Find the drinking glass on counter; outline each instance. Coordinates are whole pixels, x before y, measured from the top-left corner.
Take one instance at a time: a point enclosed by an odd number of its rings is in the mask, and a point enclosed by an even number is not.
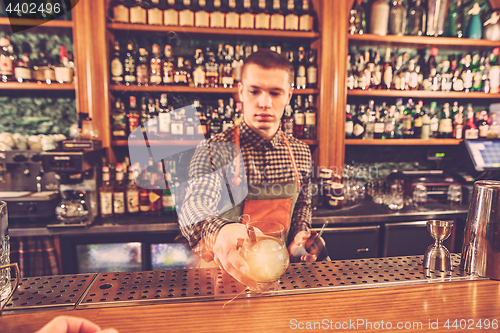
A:
[[[413,202],[415,206],[424,205],[427,201],[427,189],[425,185],[421,184],[416,184],[413,189]]]
[[[461,185],[454,184],[450,184],[448,188],[447,197],[448,201],[452,206],[455,205],[460,205],[462,201],[462,192]]]
[[[394,210],[401,210],[404,206],[404,200],[403,181],[401,180],[394,180],[389,186],[389,193],[386,197],[385,202],[389,209]]]
[[[248,275],[252,278],[257,281],[258,285],[253,291],[260,292],[269,291],[278,289],[278,282],[280,277],[286,270],[289,264],[289,257],[286,242],[286,232],[285,228],[281,223],[270,221],[254,221],[246,223],[249,238],[244,243],[241,249],[241,255],[245,260],[249,267]]]

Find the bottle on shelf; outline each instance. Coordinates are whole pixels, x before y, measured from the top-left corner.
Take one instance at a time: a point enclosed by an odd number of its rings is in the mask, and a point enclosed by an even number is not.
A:
[[[135,181],[135,177],[133,167],[129,165],[128,170],[128,183],[126,189],[126,207],[128,215],[137,215],[139,212],[139,189]]]
[[[71,63],[70,63],[66,46],[62,45],[60,47],[59,61],[58,65],[54,67],[55,77],[57,82],[61,83],[71,83],[73,80],[73,76],[74,72]]]
[[[381,68],[382,68],[382,78],[381,82],[382,86],[382,89],[385,89],[390,90],[392,85],[393,77],[393,67],[391,53],[391,49],[388,47],[385,52],[384,62]]]
[[[233,63],[232,62],[233,72],[234,82],[236,83],[241,81],[241,71],[244,63],[243,58],[243,46],[237,45],[235,47]]]
[[[273,30],[284,30],[285,28],[285,18],[283,10],[281,8],[280,0],[273,0],[273,8],[270,15],[270,29]]]
[[[125,194],[126,188],[123,179],[124,179],[123,168],[122,163],[117,163],[115,167],[115,182],[113,188],[113,212],[115,217],[120,217],[124,216],[126,212],[125,199]]]
[[[158,99],[154,100],[153,98],[149,98],[148,108],[148,112],[147,131],[149,139],[153,139],[157,136],[158,132],[158,117],[159,101]]]
[[[18,58],[17,63],[14,70],[14,74],[15,78],[19,83],[28,82],[32,82],[32,77],[31,62],[29,56],[31,52],[31,47],[28,42],[23,42],[22,47],[22,52]]]
[[[406,17],[407,13],[406,9],[401,0],[395,0],[390,10],[389,19],[389,30],[390,34],[397,35],[401,36],[405,34],[406,30]]]
[[[383,110],[385,109],[385,105],[381,106],[377,106],[375,109],[375,117],[373,129],[373,135],[374,139],[380,139],[385,138],[384,132],[385,126],[384,117],[383,113],[387,111]]]
[[[314,104],[314,96],[309,94],[306,100],[305,98],[305,103],[304,107],[305,111],[304,118],[304,131],[303,138],[306,139],[316,140],[316,108]]]
[[[192,75],[193,77],[193,82],[195,87],[204,87],[205,85],[205,63],[202,49],[196,49],[195,54],[195,64]]]
[[[352,105],[348,104],[346,106],[346,111],[345,130],[345,138],[347,139],[351,139],[353,136],[353,125],[354,127],[353,117],[351,113],[351,106]]]
[[[417,138],[421,138],[422,134],[423,120],[423,111],[422,113],[423,102],[421,99],[416,105],[415,103],[414,118],[414,137]]]
[[[312,49],[310,49],[307,53],[307,64],[308,64],[306,73],[307,77],[307,88],[317,88],[318,74],[317,76],[318,72],[316,61],[316,50]]]
[[[240,15],[236,7],[236,0],[228,0],[228,6],[227,11],[225,15],[225,27],[227,28],[238,29],[240,26]]]
[[[124,61],[124,81],[127,86],[136,84],[137,80],[136,73],[136,54],[134,44],[132,40],[127,41],[127,50],[125,54]]]
[[[195,27],[205,28],[210,26],[210,15],[207,10],[207,7],[206,0],[198,0],[197,6],[194,14],[195,16]]]
[[[150,76],[149,78],[149,73],[150,63],[147,50],[144,48],[139,48],[139,54],[138,61],[136,69],[136,79],[137,85],[141,86],[142,85],[146,86],[149,84]]]
[[[151,173],[149,168],[142,172],[142,177],[138,185],[139,189],[139,211],[141,215],[149,215],[150,213],[151,208],[149,196],[150,188],[150,175]]]
[[[437,102],[433,101],[430,105],[429,115],[430,119],[430,137],[433,138],[437,138],[438,136],[439,122],[439,118],[437,112]]]
[[[170,123],[171,128],[170,131],[173,140],[180,140],[184,138],[185,132],[184,119],[185,109],[180,109],[179,112],[175,113],[171,119],[171,125]]]
[[[498,56],[500,53],[500,48],[496,47],[493,51],[490,56],[490,65],[488,77],[489,85],[488,83],[490,93],[496,94],[500,92],[500,65],[498,61]]]
[[[224,28],[225,26],[225,16],[221,9],[221,0],[213,0],[213,5],[210,11],[210,27],[213,28]]]
[[[130,14],[130,23],[135,24],[147,24],[147,12],[149,8],[149,3],[143,0],[135,0],[133,4],[131,4],[129,8]]]
[[[297,95],[295,99],[294,112],[294,128],[293,132],[295,137],[300,139],[304,137],[305,116],[302,101],[302,97],[301,95]]]
[[[468,104],[467,107],[467,122],[464,127],[464,132],[463,137],[466,139],[477,139],[479,136],[479,132],[474,122],[474,111],[472,107],[472,104]]]
[[[483,90],[483,72],[485,59],[483,55],[483,58],[479,53],[475,53],[472,58],[472,70],[473,82],[472,86],[471,91],[476,92],[482,92]]]
[[[10,37],[7,35],[5,35],[0,38],[0,74],[2,82],[8,82],[16,80],[14,74],[15,68],[15,63],[16,65],[15,57],[12,46],[10,42]]]
[[[311,10],[309,2],[309,0],[302,0],[302,5],[299,14],[299,30],[302,31],[313,31],[314,29],[315,14],[313,10]]]
[[[243,0],[243,7],[240,12],[240,28],[243,29],[254,29],[255,27],[255,17],[251,4],[251,0]]]
[[[132,95],[130,96],[129,97],[129,107],[127,115],[128,121],[128,133],[132,133],[140,124],[140,114],[138,109],[137,108],[136,97]]]
[[[489,127],[490,126],[488,122],[488,114],[486,110],[483,110],[479,112],[479,118],[478,126],[477,126],[479,134],[479,138],[486,138],[488,133]]]
[[[387,139],[392,139],[395,137],[396,125],[396,120],[395,115],[396,107],[397,106],[393,105],[389,108],[384,124],[384,138]]]
[[[184,58],[182,57],[178,57],[177,60],[177,65],[175,69],[174,76],[174,83],[177,85],[184,85],[184,86],[188,85],[187,74],[187,72],[184,66]]]
[[[387,31],[389,23],[390,10],[390,6],[386,1],[382,0],[377,0],[373,2],[371,9],[370,26],[370,33],[373,34],[383,36],[387,35]]]
[[[234,77],[233,60],[234,50],[232,46],[228,45],[225,46],[224,62],[218,65],[222,68],[221,73],[221,86],[225,88],[232,88],[234,83]]]
[[[163,68],[163,84],[168,85],[173,85],[174,83],[175,65],[175,60],[173,56],[172,55],[172,49],[171,45],[166,44],[164,49]]]
[[[115,23],[129,23],[129,8],[127,4],[127,0],[113,0],[109,3],[110,13],[110,20]]]
[[[464,125],[464,121],[463,106],[458,106],[458,111],[453,117],[454,122],[453,127],[453,137],[456,139],[462,139],[463,137]]]
[[[119,41],[115,39],[114,46],[114,54],[113,54],[110,66],[111,78],[111,82],[116,85],[120,85],[124,83],[124,68],[120,45]]]
[[[194,27],[195,22],[194,13],[194,8],[191,3],[191,0],[183,0],[183,6],[181,10],[179,12],[179,26]]]
[[[362,34],[366,33],[366,12],[364,6],[363,0],[355,0],[352,9],[350,10],[349,25],[349,34]],[[291,1],[293,0],[288,0]]]
[[[465,37],[464,30],[464,12],[465,14],[464,1],[462,0],[456,0],[454,4],[455,8],[450,8],[448,20],[450,29],[449,33],[450,37],[455,37],[460,38]]]
[[[284,113],[282,117],[282,129],[285,134],[293,136],[293,131],[294,133],[293,126],[294,126],[293,109],[291,105],[287,104],[285,107]]]
[[[147,12],[148,24],[151,25],[163,25],[163,11],[161,8],[160,4],[160,0],[150,0],[151,3],[149,9],[148,7]]]
[[[406,108],[404,109],[403,118],[403,137],[406,138],[413,138],[415,133],[414,132],[414,105],[412,99],[409,99]]]
[[[168,102],[167,94],[166,93],[162,93],[160,99],[160,103],[158,117],[158,135],[164,138],[168,138],[172,135],[170,135],[171,123],[171,114],[169,113]]]
[[[109,166],[106,165],[102,167],[102,184],[99,189],[100,207],[100,213],[101,217],[106,218],[113,216],[113,187],[110,181],[110,171]]]
[[[152,53],[150,59],[150,63],[149,74],[150,72],[149,83],[152,85],[160,85],[162,82],[162,72],[163,62],[162,58],[160,54],[160,48],[158,44],[154,43],[152,46]]]
[[[215,135],[222,132],[222,123],[219,117],[219,113],[211,106],[209,106],[207,110],[207,115],[210,115],[209,130],[211,139],[212,137],[213,139]]]
[[[167,0],[167,4],[163,12],[163,24],[166,26],[178,26],[179,24],[179,13],[180,9],[178,5],[176,4],[176,0]]]
[[[364,105],[360,105],[359,109],[356,115],[355,115],[353,123],[354,123],[353,128],[353,137],[356,139],[360,139],[364,137],[365,129],[365,124],[367,120],[367,117],[365,112],[366,106]]]
[[[164,181],[163,164],[162,162],[158,162],[156,171],[151,172],[150,181],[149,201],[150,203],[150,217],[158,217],[162,215],[162,201],[163,189],[162,191]]]
[[[112,140],[126,140],[128,136],[128,122],[127,115],[125,111],[124,104],[119,97],[117,98],[111,116],[111,128]]]
[[[170,188],[170,185],[172,181],[172,178],[169,171],[165,172],[165,182],[166,186],[162,190],[162,214],[166,216],[172,215],[175,214],[175,203],[174,196]]]
[[[206,86],[209,87],[217,88],[219,85],[219,65],[215,58],[215,54],[214,53],[210,47],[207,47],[205,55],[205,78]]]
[[[297,66],[295,72],[295,89],[305,89],[307,85],[307,72],[306,68],[307,65],[305,57],[305,52],[304,47],[299,47],[298,51],[298,55]]]
[[[470,54],[467,54],[464,58],[464,65],[462,70],[461,77],[463,81],[463,91],[465,92],[469,92],[472,90],[473,82],[473,75],[471,65],[472,60]]]
[[[425,36],[426,20],[426,10],[422,4],[422,0],[413,0],[408,11],[408,34],[415,36]]]
[[[451,138],[453,133],[453,122],[450,111],[449,107],[449,103],[445,103],[442,110],[441,117],[439,121],[438,134],[439,138]]]
[[[269,30],[270,28],[270,16],[269,12],[266,7],[266,0],[258,0],[258,8],[256,9],[255,18],[255,29],[260,29]]]
[[[287,0],[287,8],[285,14],[285,30],[298,31],[299,29],[299,18],[295,9],[295,1],[293,0]]]

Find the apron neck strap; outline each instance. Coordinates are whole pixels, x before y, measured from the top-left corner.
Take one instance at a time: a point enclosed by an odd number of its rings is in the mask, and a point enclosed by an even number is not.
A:
[[[301,184],[301,180],[300,176],[294,156],[288,140],[283,132],[281,132],[281,136],[284,144],[287,149],[292,165],[294,173],[295,178],[297,183],[297,192],[300,192]],[[235,186],[238,186],[241,182],[241,178],[239,177],[240,163],[240,158],[236,158],[235,163],[235,172],[232,181]],[[233,140],[236,145],[240,148],[240,129],[238,125],[233,133]]]

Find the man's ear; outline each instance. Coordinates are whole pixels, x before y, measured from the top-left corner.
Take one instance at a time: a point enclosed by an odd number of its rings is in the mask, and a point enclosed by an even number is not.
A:
[[[291,99],[293,95],[294,89],[294,87],[290,87],[287,99],[287,104],[290,104]]]
[[[243,99],[243,85],[241,81],[239,82],[238,83],[238,89],[239,101],[242,101]]]

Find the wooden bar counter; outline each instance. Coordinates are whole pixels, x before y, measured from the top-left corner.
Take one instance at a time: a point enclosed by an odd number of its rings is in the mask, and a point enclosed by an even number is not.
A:
[[[226,305],[227,301],[216,301],[138,306],[62,311],[52,311],[6,315],[0,319],[0,332],[34,332],[57,315],[68,315],[84,317],[105,328],[114,327],[121,333],[132,332],[282,332],[309,330],[377,332],[397,329],[398,325],[405,331],[414,332],[436,332],[461,331],[463,327],[474,332],[486,331],[500,332],[500,281],[488,280],[425,284],[414,286],[392,287],[282,296],[277,296],[254,298],[238,298]],[[488,321],[489,329],[484,328]]]

